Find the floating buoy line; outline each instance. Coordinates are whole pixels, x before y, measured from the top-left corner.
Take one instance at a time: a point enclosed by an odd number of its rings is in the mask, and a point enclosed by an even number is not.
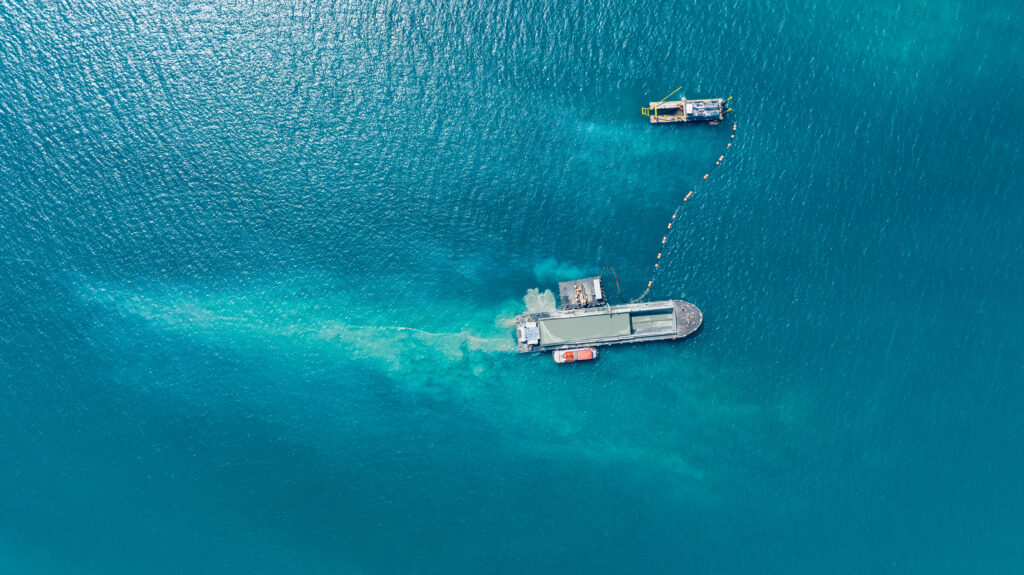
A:
[[[697,184],[687,191],[681,202],[676,208],[668,222],[655,259],[651,277],[644,292],[637,298],[629,301],[629,303],[639,303],[649,296],[654,283],[663,269],[662,260],[664,249],[673,234],[675,225],[686,202],[690,200],[698,186],[708,180],[710,176],[724,161],[735,140],[737,128],[737,123],[733,122],[730,137],[722,153]],[[612,273],[615,283],[619,299],[624,302],[617,275],[613,267],[609,266],[604,266],[601,271],[602,277],[608,270]],[[728,111],[732,111],[731,107]]]

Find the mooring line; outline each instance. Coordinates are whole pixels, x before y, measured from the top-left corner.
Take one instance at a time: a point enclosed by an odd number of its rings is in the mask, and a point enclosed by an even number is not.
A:
[[[622,294],[621,290],[615,269],[611,265],[606,265],[601,268],[600,276],[602,280],[606,270],[610,270],[613,275],[616,287],[617,293],[620,303],[626,303],[626,301]]]

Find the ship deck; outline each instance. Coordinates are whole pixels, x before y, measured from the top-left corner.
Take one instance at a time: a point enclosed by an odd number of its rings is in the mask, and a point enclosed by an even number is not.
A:
[[[702,314],[695,305],[680,300],[665,301],[525,314],[516,317],[517,349],[520,353],[546,351],[580,345],[597,346],[683,338],[695,332],[702,324]]]
[[[649,108],[645,108],[641,111],[649,117],[651,123],[701,122],[714,122],[722,120],[726,112],[725,105],[726,100],[719,98],[711,99],[687,100],[687,99],[657,102],[651,102]]]

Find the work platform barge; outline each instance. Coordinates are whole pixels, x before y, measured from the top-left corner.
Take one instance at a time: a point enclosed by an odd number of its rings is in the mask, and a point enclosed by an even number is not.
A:
[[[685,122],[708,122],[715,124],[723,119],[725,114],[729,111],[726,107],[727,99],[718,98],[708,99],[689,100],[685,99],[672,101],[650,102],[650,107],[642,109],[642,114],[649,117],[651,124]]]
[[[517,351],[521,353],[548,351],[584,345],[597,346],[684,338],[697,330],[702,322],[702,313],[695,305],[681,300],[668,300],[656,302],[634,303],[614,306],[608,305],[599,276],[560,284],[559,289],[562,309],[553,311],[521,314],[515,318]]]

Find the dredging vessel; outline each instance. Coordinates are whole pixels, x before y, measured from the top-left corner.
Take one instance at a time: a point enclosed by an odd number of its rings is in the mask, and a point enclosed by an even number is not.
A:
[[[641,109],[642,114],[649,117],[651,124],[686,122],[708,122],[713,125],[724,119],[725,114],[732,110],[725,107],[732,98],[688,99],[684,98],[672,101],[667,100],[682,88],[680,87],[658,102],[650,102],[649,106]]]
[[[550,311],[521,314],[514,319],[517,342],[517,351],[521,353],[548,351],[585,346],[592,347],[617,344],[680,339],[692,334],[702,325],[702,313],[694,304],[680,300],[634,303],[613,306],[608,304],[600,276],[559,283],[561,309]]]

